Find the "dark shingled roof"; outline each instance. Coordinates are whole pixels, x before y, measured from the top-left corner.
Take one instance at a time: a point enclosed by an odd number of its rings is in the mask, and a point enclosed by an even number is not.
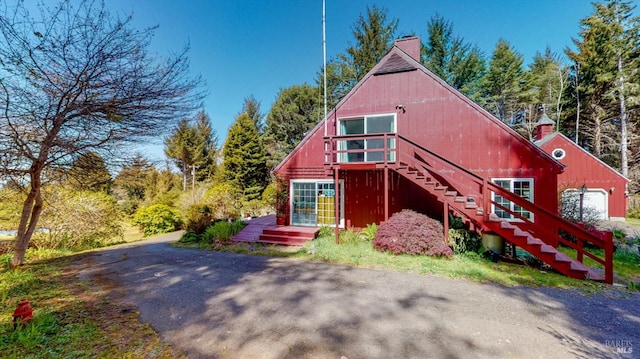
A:
[[[408,62],[399,55],[397,54],[392,54],[387,60],[386,62],[382,64],[374,74],[374,76],[402,72],[413,71],[418,69],[413,65]]]

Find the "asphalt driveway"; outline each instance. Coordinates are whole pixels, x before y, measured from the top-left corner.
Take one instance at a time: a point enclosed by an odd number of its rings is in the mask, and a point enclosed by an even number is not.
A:
[[[82,279],[105,278],[116,282],[122,289],[122,300],[139,308],[141,320],[155,328],[163,339],[193,358],[572,358],[599,358],[640,357],[640,295],[613,290],[586,296],[573,291],[543,288],[512,287],[380,270],[358,269],[344,266],[290,259],[172,248],[167,243],[178,239],[179,233],[160,238],[116,247],[88,254],[77,263]]]

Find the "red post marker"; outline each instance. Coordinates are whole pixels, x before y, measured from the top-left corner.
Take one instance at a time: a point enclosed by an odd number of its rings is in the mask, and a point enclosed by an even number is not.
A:
[[[18,323],[22,323],[21,324],[23,328],[25,324],[33,319],[33,309],[27,299],[22,299],[19,303],[16,309],[13,314],[14,328],[17,328]]]

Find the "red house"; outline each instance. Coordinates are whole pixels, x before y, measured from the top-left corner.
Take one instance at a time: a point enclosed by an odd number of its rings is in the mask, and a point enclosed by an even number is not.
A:
[[[385,221],[392,214],[406,207],[442,220],[447,230],[449,215],[461,216],[471,228],[483,233],[495,233],[512,243],[523,248],[563,273],[578,278],[604,279],[580,263],[582,243],[586,241],[605,248],[606,241],[557,217],[558,200],[557,195],[558,177],[564,166],[443,81],[420,64],[420,41],[418,37],[407,37],[396,41],[393,47],[381,60],[331,111],[276,168],[274,172],[289,183],[289,210],[286,214],[288,224],[295,226],[316,226],[363,227],[370,223]],[[557,235],[560,229],[577,237],[579,262],[555,250],[558,244],[564,240]]]
[[[558,190],[565,195],[579,196],[582,192],[584,207],[590,209],[599,219],[625,221],[628,203],[627,192],[628,179],[560,133],[553,131],[553,122],[544,113],[542,118],[538,121],[536,143],[539,147],[566,166],[565,170],[558,177]]]

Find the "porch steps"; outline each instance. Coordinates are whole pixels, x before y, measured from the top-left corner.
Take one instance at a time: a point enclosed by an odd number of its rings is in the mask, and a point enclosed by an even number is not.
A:
[[[314,239],[320,229],[314,228],[299,227],[283,226],[285,227],[265,228],[256,242],[287,245],[300,246],[309,241]]]
[[[315,227],[279,226],[276,223],[276,215],[268,215],[261,217],[253,218],[247,222],[248,225],[233,237],[233,241],[239,242],[262,243],[267,243],[285,245],[299,246],[314,238],[317,234],[319,229]]]

